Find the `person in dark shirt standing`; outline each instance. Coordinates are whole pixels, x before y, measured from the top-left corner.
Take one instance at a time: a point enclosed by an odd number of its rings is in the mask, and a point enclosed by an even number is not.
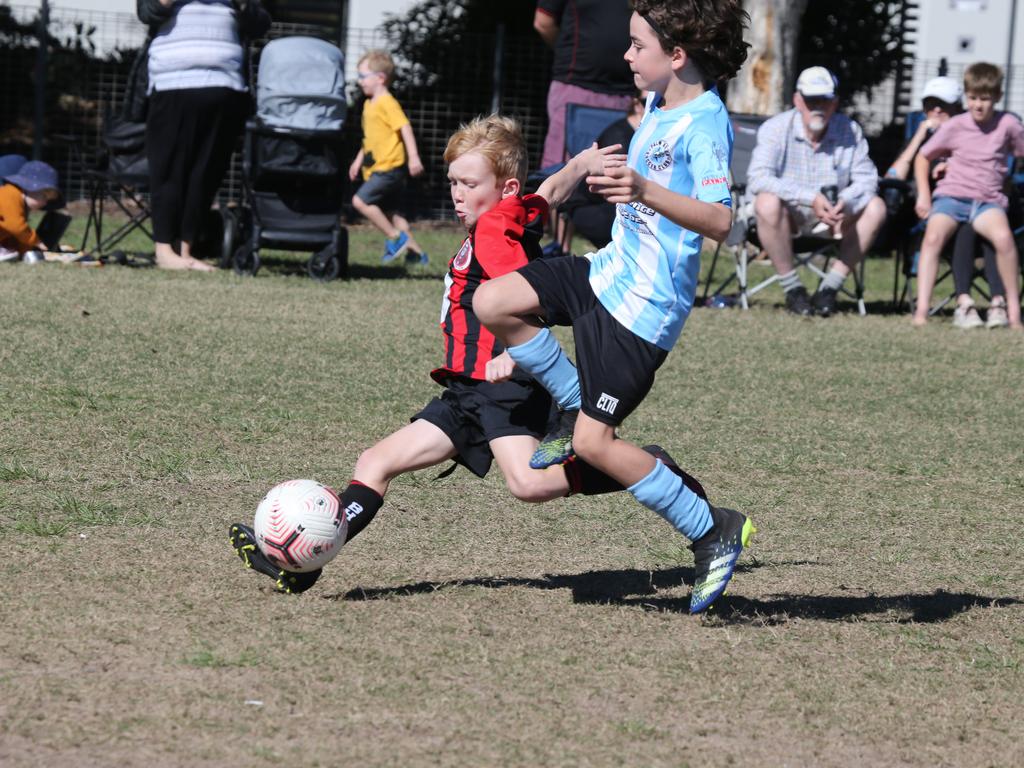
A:
[[[629,21],[632,11],[628,0],[538,0],[533,26],[546,44],[554,49],[554,61],[547,101],[549,124],[540,167],[545,168],[565,160],[565,122],[566,106],[571,103],[628,111],[634,87],[632,73],[620,53],[630,46]]]

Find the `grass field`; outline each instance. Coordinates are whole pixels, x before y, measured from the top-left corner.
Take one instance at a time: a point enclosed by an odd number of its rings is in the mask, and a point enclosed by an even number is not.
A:
[[[727,597],[705,618],[686,615],[693,557],[668,525],[623,494],[531,506],[511,500],[497,471],[481,483],[463,470],[441,481],[429,470],[396,480],[378,519],[331,564],[314,590],[297,597],[274,594],[269,580],[243,569],[226,542],[229,523],[250,518],[264,491],[283,478],[312,477],[343,488],[360,452],[397,427],[439,391],[426,374],[439,360],[440,276],[460,235],[441,228],[423,235],[435,263],[415,273],[377,265],[379,243],[365,231],[353,232],[354,280],[321,285],[295,274],[297,261],[273,260],[255,279],[122,268],[0,265],[0,628],[0,766],[1019,766],[1024,764],[1024,568],[1021,564],[1024,339],[1006,332],[956,332],[946,319],[916,332],[902,314],[800,321],[778,309],[778,293],[762,294],[752,311],[696,310],[649,398],[623,431],[632,440],[660,442],[701,479],[714,499],[752,514],[760,529]],[[891,291],[891,262],[871,262],[868,302],[877,311]]]

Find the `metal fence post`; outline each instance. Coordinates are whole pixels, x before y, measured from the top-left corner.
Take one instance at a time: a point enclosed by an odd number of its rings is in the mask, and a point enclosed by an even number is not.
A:
[[[504,73],[503,73],[505,26],[504,22],[499,22],[496,28],[493,70],[492,93],[491,112],[497,114],[500,110]]]
[[[46,87],[48,64],[48,45],[49,7],[48,0],[41,0],[40,10],[38,18],[37,31],[38,46],[37,51],[34,96],[34,117],[33,146],[32,155],[34,160],[42,159],[45,123]]]

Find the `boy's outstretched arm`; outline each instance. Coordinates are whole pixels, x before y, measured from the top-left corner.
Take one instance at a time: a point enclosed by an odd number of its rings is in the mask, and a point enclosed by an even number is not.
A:
[[[595,141],[591,147],[570,159],[562,169],[548,177],[537,190],[537,194],[546,199],[551,208],[556,208],[568,198],[582,179],[587,176],[601,173],[606,162],[625,162],[625,155],[615,154],[622,148],[620,143],[599,149]]]
[[[416,177],[423,173],[424,167],[420,158],[414,133],[410,124],[407,123],[400,128],[400,135],[406,150],[408,161],[409,176]]]
[[[731,228],[732,210],[724,204],[707,202],[674,192],[644,177],[623,163],[619,165],[606,166],[601,175],[587,176],[587,183],[591,191],[602,196],[610,203],[625,203],[638,202],[656,211],[682,227],[717,241],[723,241]]]

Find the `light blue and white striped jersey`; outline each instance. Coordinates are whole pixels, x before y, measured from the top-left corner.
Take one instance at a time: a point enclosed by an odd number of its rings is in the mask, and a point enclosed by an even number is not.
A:
[[[653,210],[636,202],[618,205],[610,243],[591,257],[590,284],[600,302],[616,319],[636,335],[664,349],[671,350],[692,307],[699,274],[702,236],[680,226]],[[630,144],[627,164],[646,178],[674,192],[708,202],[731,205],[728,174],[734,134],[725,107],[716,90],[710,90],[690,101],[669,111],[655,106],[661,97],[654,93],[649,94],[645,115]]]

